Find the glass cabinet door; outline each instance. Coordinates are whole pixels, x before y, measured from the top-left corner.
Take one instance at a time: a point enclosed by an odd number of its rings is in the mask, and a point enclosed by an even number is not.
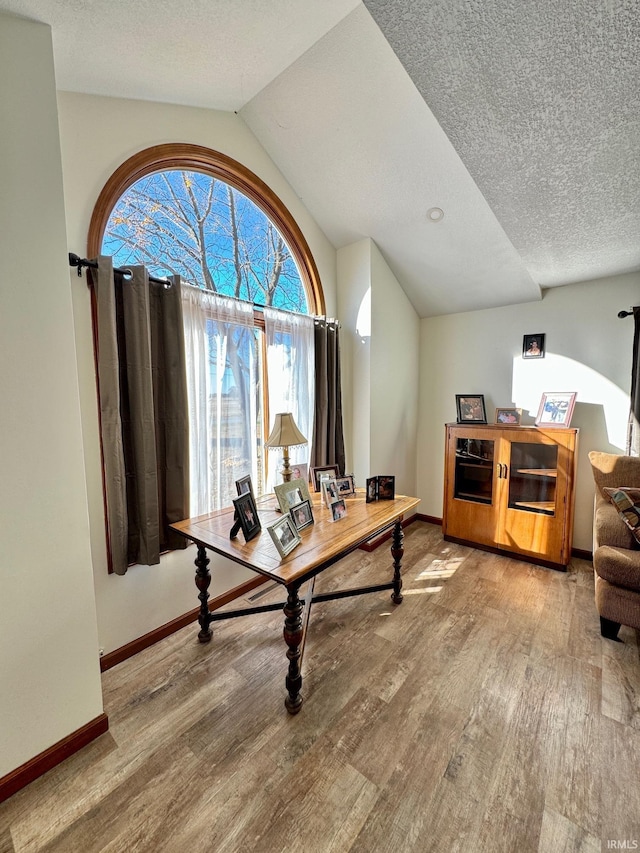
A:
[[[538,513],[546,515],[556,515],[556,494],[558,459],[558,446],[554,444],[531,443],[512,441],[511,446],[511,453],[508,482],[508,508],[530,513]]]
[[[456,438],[455,461],[454,496],[456,498],[484,504],[491,504],[493,499],[493,480],[495,441],[471,438]]]

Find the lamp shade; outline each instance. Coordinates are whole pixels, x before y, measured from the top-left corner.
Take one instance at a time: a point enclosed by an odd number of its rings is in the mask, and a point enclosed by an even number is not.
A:
[[[291,413],[279,413],[275,415],[275,421],[270,434],[264,446],[271,448],[287,447],[306,444],[307,440],[300,431],[297,426]]]

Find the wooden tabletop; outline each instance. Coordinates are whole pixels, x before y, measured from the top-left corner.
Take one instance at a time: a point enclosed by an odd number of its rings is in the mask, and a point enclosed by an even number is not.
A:
[[[300,531],[301,543],[287,557],[281,558],[266,527],[281,517],[274,494],[256,500],[262,528],[261,534],[245,543],[241,530],[235,540],[228,537],[234,521],[234,507],[228,507],[210,514],[181,521],[170,526],[185,537],[282,584],[289,584],[329,565],[385,529],[418,505],[419,498],[398,496],[393,500],[382,500],[366,503],[364,490],[357,490],[356,496],[345,499],[347,516],[337,521],[331,521],[330,511],[322,504],[319,494],[312,494],[312,504],[315,523]]]

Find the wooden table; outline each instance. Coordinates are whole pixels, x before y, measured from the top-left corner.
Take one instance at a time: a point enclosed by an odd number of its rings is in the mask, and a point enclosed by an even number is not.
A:
[[[284,614],[284,639],[287,646],[288,674],[285,681],[288,694],[285,700],[286,709],[293,715],[300,710],[303,701],[301,668],[305,636],[312,603],[391,589],[391,602],[401,604],[401,571],[404,537],[401,523],[404,515],[417,506],[419,498],[398,496],[393,500],[382,500],[366,503],[363,490],[358,490],[357,495],[346,499],[347,516],[332,523],[329,511],[321,502],[319,494],[312,496],[315,524],[300,531],[302,542],[287,557],[281,558],[265,527],[280,517],[274,495],[257,500],[262,532],[255,538],[245,543],[241,533],[233,540],[229,535],[234,522],[234,507],[229,507],[210,514],[185,520],[172,525],[175,530],[198,545],[195,582],[199,592],[200,607],[198,639],[202,642],[210,641],[212,634],[210,625],[213,621],[283,608]],[[287,602],[217,613],[209,611],[208,602],[211,577],[208,566],[207,548],[287,587]],[[393,577],[391,581],[373,586],[354,588],[314,595],[315,577],[364,543],[392,528]],[[299,595],[301,586],[310,581],[304,600]]]

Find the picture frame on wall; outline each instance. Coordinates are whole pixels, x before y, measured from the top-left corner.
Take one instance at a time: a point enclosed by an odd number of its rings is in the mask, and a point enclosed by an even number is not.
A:
[[[460,395],[456,394],[457,423],[477,423],[486,424],[487,422],[484,395],[478,395],[466,394]]]
[[[535,421],[535,425],[541,427],[569,427],[570,425],[577,396],[577,392],[543,392],[537,416]]]
[[[521,425],[522,409],[518,408],[496,408],[495,413],[495,423],[503,425]]]
[[[522,357],[527,359],[538,358],[544,358],[545,352],[545,333],[540,333],[538,334],[523,335],[523,342]]]

